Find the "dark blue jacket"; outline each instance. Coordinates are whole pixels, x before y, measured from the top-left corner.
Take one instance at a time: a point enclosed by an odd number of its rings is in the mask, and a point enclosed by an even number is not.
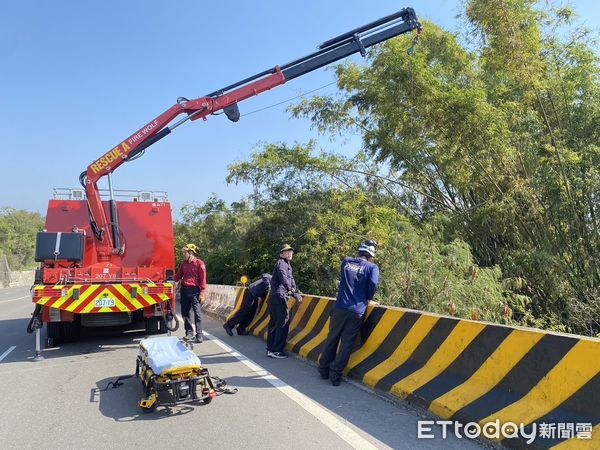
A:
[[[349,310],[361,315],[364,315],[369,300],[372,300],[377,288],[379,275],[379,269],[377,265],[358,257],[354,258],[347,257],[342,261],[341,270],[340,284],[336,301],[334,308]]]
[[[285,300],[288,298],[290,292],[295,293],[297,289],[295,281],[293,277],[292,268],[289,262],[283,258],[279,258],[276,262],[271,281],[271,299],[275,299],[277,298]]]
[[[268,274],[263,274],[260,279],[252,283],[248,286],[248,290],[254,299],[263,298],[263,300],[266,296],[270,287],[270,281],[272,277]]]

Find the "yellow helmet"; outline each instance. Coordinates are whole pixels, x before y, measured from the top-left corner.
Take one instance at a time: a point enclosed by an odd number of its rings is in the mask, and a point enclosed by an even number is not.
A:
[[[197,246],[194,244],[190,243],[190,244],[185,245],[182,250],[186,251],[190,251],[194,253],[195,254],[197,254]]]

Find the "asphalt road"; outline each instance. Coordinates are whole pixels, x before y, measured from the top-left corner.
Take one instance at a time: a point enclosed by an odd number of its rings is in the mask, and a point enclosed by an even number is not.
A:
[[[370,391],[347,381],[337,388],[318,377],[315,367],[299,359],[274,360],[266,357],[264,342],[252,336],[227,336],[218,321],[205,317],[203,322],[207,340],[193,348],[211,374],[226,379],[229,385],[240,388],[237,394],[219,396],[209,404],[184,404],[171,407],[159,406],[156,412],[146,415],[136,406],[141,394],[141,383],[135,378],[127,379],[119,389],[102,390],[119,376],[133,373],[139,340],[145,336],[143,330],[130,327],[125,330],[87,329],[81,341],[42,351],[45,361],[33,362],[35,339],[25,331],[33,308],[27,288],[0,289],[0,389],[0,449],[25,448],[208,448],[314,449],[377,448],[482,449],[482,443],[455,438],[417,439],[417,420],[430,417],[408,405],[391,403]]]

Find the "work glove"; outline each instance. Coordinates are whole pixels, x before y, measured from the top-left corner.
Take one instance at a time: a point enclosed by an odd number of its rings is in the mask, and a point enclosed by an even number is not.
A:
[[[297,292],[293,294],[294,298],[300,303],[303,301],[303,297],[301,293],[299,292]]]

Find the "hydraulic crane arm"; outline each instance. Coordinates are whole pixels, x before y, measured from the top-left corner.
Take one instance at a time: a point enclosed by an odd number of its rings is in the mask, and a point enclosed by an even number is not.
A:
[[[80,175],[80,181],[86,190],[92,228],[98,241],[97,249],[99,260],[108,260],[111,255],[121,253],[117,227],[110,225],[116,222],[116,207],[111,199],[111,221],[108,220],[104,211],[97,185],[100,178],[111,173],[123,163],[134,158],[147,148],[170,133],[177,127],[188,120],[206,119],[210,115],[222,110],[231,121],[239,120],[240,115],[237,103],[305,74],[356,53],[365,56],[367,48],[401,34],[414,30],[421,31],[421,26],[413,9],[406,8],[395,13],[350,31],[327,41],[320,45],[317,51],[304,57],[262,72],[204,96],[191,100],[180,97],[172,107],[144,126],[88,166],[87,170]],[[187,115],[173,124],[169,125],[178,115]]]

